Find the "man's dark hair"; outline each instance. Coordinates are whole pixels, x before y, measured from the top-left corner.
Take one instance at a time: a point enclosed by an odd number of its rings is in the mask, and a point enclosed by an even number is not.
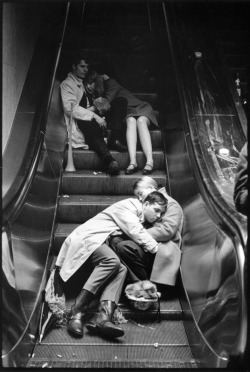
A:
[[[144,199],[143,203],[148,202],[151,204],[158,203],[160,205],[166,206],[167,208],[168,202],[168,201],[162,193],[157,191],[152,191],[154,192],[149,193],[145,199]]]
[[[90,64],[90,58],[87,53],[78,53],[80,54],[75,54],[72,59],[72,63],[70,64],[75,65],[77,66],[81,61],[82,60],[86,61],[85,62],[85,63]]]

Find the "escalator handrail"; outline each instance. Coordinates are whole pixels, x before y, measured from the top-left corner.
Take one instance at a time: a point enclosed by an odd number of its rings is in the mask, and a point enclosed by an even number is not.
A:
[[[240,269],[239,272],[241,284],[242,304],[242,316],[240,320],[241,338],[238,344],[238,352],[244,354],[246,342],[246,332],[244,331],[247,327],[247,318],[244,277],[245,261],[244,248],[246,245],[247,233],[246,226],[242,224],[243,218],[228,205],[219,193],[211,178],[204,161],[201,166],[196,156],[194,156],[195,165],[198,172],[202,187],[206,189],[207,200],[212,208],[208,208],[219,217],[220,221],[224,221],[231,231],[233,231],[236,237],[238,237],[239,244],[235,244],[235,250]],[[180,79],[173,46],[165,4],[163,1],[163,9],[169,45],[179,93],[182,113],[184,119],[185,127],[189,121],[187,110],[185,105],[184,88],[183,84]],[[187,144],[188,148],[192,147],[193,154],[197,153],[198,141],[191,141],[190,138]],[[208,180],[212,181],[210,184]]]
[[[12,201],[6,208],[3,212],[3,222],[2,231],[6,231],[7,226],[12,224],[20,212],[21,210],[27,195],[28,195],[33,180],[36,173],[37,168],[41,153],[44,140],[44,133],[40,132],[38,141],[38,145],[30,167],[27,174],[25,176],[23,183],[18,190]]]
[[[5,231],[8,225],[11,225],[20,212],[33,181],[39,161],[44,141],[45,135],[44,133],[50,106],[56,74],[57,69],[60,57],[65,33],[69,10],[70,2],[68,2],[64,21],[62,33],[59,44],[54,66],[47,100],[44,109],[41,114],[40,128],[41,128],[38,139],[38,144],[35,151],[31,164],[27,172],[24,176],[20,186],[13,196],[11,200],[3,210],[3,217],[2,230]]]

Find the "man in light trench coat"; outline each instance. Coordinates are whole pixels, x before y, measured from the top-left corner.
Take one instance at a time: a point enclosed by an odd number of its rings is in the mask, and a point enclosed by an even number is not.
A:
[[[144,176],[136,181],[133,187],[134,193],[142,203],[149,193],[158,189],[165,197],[168,201],[167,211],[158,222],[152,226],[148,226],[147,231],[157,242],[162,242],[159,246],[156,254],[150,254],[141,247],[137,242],[133,241],[124,235],[115,237],[110,240],[109,245],[117,254],[128,270],[127,281],[132,282],[149,279],[156,283],[171,286],[175,286],[177,275],[179,270],[181,255],[181,235],[183,223],[183,213],[181,208],[177,201],[168,195],[164,187],[159,189],[154,179],[148,176]]]
[[[112,317],[119,300],[126,276],[127,270],[113,250],[105,244],[107,238],[111,235],[118,235],[124,233],[141,246],[146,251],[153,253],[157,252],[160,245],[141,224],[145,221],[152,224],[159,220],[166,211],[167,205],[167,200],[162,193],[155,191],[148,195],[142,203],[138,200],[134,198],[129,198],[115,203],[86,222],[75,229],[66,239],[61,248],[55,265],[60,268],[60,277],[65,282],[77,272],[80,268],[91,272],[75,302],[71,309],[71,318],[68,324],[68,331],[75,336],[83,337],[83,317],[93,299],[97,296],[99,300],[99,311],[90,322],[85,325],[90,332],[113,338],[119,337],[124,334],[124,330],[119,326],[112,323]]]

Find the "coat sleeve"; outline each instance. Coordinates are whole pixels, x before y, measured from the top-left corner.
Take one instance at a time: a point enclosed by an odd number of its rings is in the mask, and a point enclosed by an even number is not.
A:
[[[63,108],[66,115],[70,116],[71,112],[71,105],[73,102],[73,118],[76,119],[90,121],[92,120],[94,113],[91,111],[84,108],[80,106],[79,105],[76,94],[73,89],[71,85],[65,80],[60,84],[61,93]]]
[[[152,237],[159,242],[166,242],[172,239],[180,228],[181,228],[183,219],[183,214],[181,209],[179,205],[171,202],[168,207],[167,211],[160,222],[155,223],[153,227],[152,227],[147,230]]]
[[[135,242],[141,246],[145,251],[152,253],[156,253],[158,249],[158,244],[155,239],[151,236],[141,223],[139,217],[139,211],[134,204],[129,199],[120,203],[117,203],[115,207],[111,213],[112,218],[122,231],[127,235]]]
[[[105,88],[105,92],[104,97],[108,99],[109,103],[111,103],[116,97],[120,88],[119,84],[113,79],[111,78],[108,79],[104,81]]]

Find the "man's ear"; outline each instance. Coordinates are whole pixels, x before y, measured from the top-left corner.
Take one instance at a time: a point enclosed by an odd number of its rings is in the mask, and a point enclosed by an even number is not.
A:
[[[149,204],[149,202],[147,201],[143,203],[143,207],[147,207]]]
[[[74,64],[72,64],[72,70],[74,71],[76,69],[76,65]]]

